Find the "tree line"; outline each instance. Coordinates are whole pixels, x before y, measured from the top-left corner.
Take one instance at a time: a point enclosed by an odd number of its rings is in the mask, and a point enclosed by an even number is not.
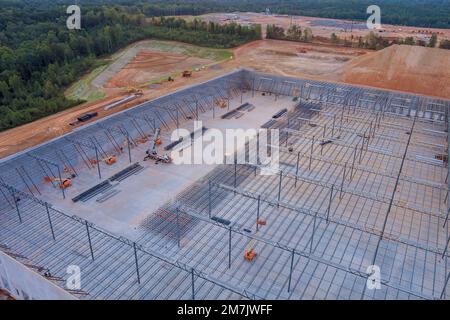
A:
[[[215,12],[233,12],[237,11],[244,12],[263,12],[268,8],[271,13],[293,15],[365,21],[368,17],[366,10],[368,6],[375,4],[381,7],[382,13],[382,23],[389,24],[414,26],[419,27],[450,28],[450,0],[379,0],[375,3],[371,0],[163,0],[157,0],[150,2],[142,0],[122,0],[121,3],[132,3],[142,8],[147,15],[197,15]]]
[[[367,7],[374,4],[380,6],[382,13],[382,23],[389,24],[414,26],[419,27],[450,28],[450,0],[377,0],[375,4],[374,0],[151,0],[80,0],[76,1],[82,6],[120,5],[135,8],[147,16],[192,15],[198,15],[215,12],[233,12],[237,11],[244,12],[263,12],[268,8],[272,13],[281,14],[365,21],[368,17],[366,11]],[[42,8],[46,8],[56,5],[68,5],[68,0],[0,0],[0,7],[9,4],[18,4]]]
[[[266,38],[269,39],[287,40],[291,41],[304,42],[311,42],[313,39],[313,34],[311,28],[307,27],[303,29],[296,25],[291,25],[286,32],[283,27],[271,24],[268,24],[266,28]]]

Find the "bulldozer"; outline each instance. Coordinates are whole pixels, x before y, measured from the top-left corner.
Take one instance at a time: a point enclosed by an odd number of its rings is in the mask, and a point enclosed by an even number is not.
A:
[[[191,77],[192,75],[192,71],[186,70],[184,72],[183,70],[182,76],[185,77]]]

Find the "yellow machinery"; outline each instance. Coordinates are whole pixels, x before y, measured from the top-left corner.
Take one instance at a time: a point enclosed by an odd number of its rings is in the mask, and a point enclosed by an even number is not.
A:
[[[129,94],[133,94],[137,96],[141,96],[143,95],[143,91],[142,90],[132,86],[128,86],[127,91]]]

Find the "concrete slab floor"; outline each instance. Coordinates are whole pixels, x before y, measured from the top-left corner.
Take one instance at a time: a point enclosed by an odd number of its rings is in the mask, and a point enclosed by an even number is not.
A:
[[[72,203],[71,198],[80,193],[99,183],[96,170],[89,171],[82,167],[76,168],[79,172],[79,176],[74,180],[74,185],[67,190],[67,196],[65,200],[61,199],[60,191],[49,186],[43,191],[42,199],[51,202],[55,209],[84,218],[109,231],[134,239],[134,231],[143,219],[197,180],[201,178],[215,168],[217,165],[197,165],[157,164],[153,161],[142,161],[149,142],[131,150],[132,163],[139,162],[145,169],[121,182],[114,187],[119,193],[102,203],[96,201],[101,195],[95,197],[85,202]],[[243,93],[242,104],[240,96],[230,100],[230,111],[246,102],[253,104],[256,108],[251,111],[243,111],[243,116],[239,118],[225,119],[220,118],[227,110],[216,108],[214,116],[212,110],[199,115],[199,119],[206,128],[215,128],[224,133],[226,129],[257,129],[279,111],[285,108],[291,108],[296,104],[291,97],[278,97],[257,93],[253,98],[251,92]],[[107,178],[130,165],[126,151],[119,158],[117,163],[112,166],[102,165],[102,180]],[[163,144],[158,148],[160,153],[166,153],[162,148],[170,143],[170,137],[171,131],[163,130],[162,135]],[[193,132],[193,122],[187,123],[180,122],[180,127]],[[186,147],[184,152],[190,151],[193,147]],[[175,126],[171,130],[176,130]]]

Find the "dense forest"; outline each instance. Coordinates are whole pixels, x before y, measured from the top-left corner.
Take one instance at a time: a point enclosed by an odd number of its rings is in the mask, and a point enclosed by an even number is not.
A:
[[[381,7],[382,23],[400,25],[442,28],[450,28],[450,0],[378,0],[375,2],[372,0],[223,0],[168,0],[166,1],[160,1],[167,7],[159,14],[197,14],[209,12],[231,11],[248,11],[263,12],[267,8],[273,13],[330,18],[359,20],[363,21],[367,19],[368,15],[366,12],[367,7],[374,4]],[[143,4],[143,7],[148,8],[148,13],[156,9],[159,4]]]
[[[368,16],[366,12],[367,6],[375,4],[381,7],[382,23],[400,25],[405,25],[421,27],[450,28],[450,0],[379,0],[375,2],[371,0],[80,0],[76,1],[70,0],[0,0],[0,8],[6,4],[13,5],[27,3],[28,6],[46,8],[59,4],[68,5],[76,3],[85,6],[108,4],[118,4],[135,7],[147,16],[190,15],[199,15],[214,12],[227,12],[242,11],[263,12],[268,8],[272,13],[343,19],[359,20],[364,21]]]
[[[97,63],[99,57],[113,53],[122,47],[135,41],[150,38],[181,41],[203,46],[222,48],[237,46],[261,37],[260,26],[244,27],[236,24],[222,25],[195,20],[189,22],[178,18],[148,18],[141,11],[131,7],[107,6],[91,7],[83,11],[82,30],[67,30],[66,25],[67,17],[64,6],[42,7],[39,3],[31,10],[26,7],[16,5],[17,1],[10,1],[6,4],[0,2],[0,130],[4,130],[74,106],[82,102],[69,100],[64,95],[64,89]]]

